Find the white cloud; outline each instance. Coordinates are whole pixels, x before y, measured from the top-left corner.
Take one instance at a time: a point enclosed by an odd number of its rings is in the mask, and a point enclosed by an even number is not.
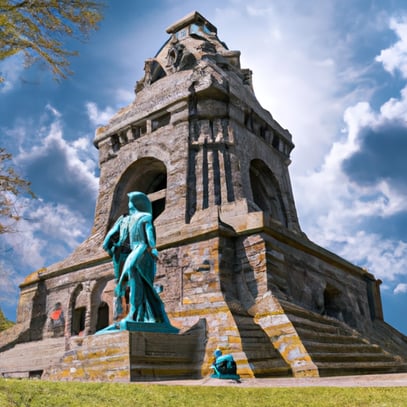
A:
[[[402,294],[407,293],[407,284],[405,283],[399,283],[395,288],[393,292],[395,293],[393,294]]]
[[[385,103],[381,106],[380,111],[381,115],[383,119],[392,120],[399,120],[407,123],[407,86],[401,90],[401,97],[397,99],[398,98],[391,98]]]
[[[87,236],[93,219],[94,205],[98,190],[98,179],[95,175],[97,163],[90,136],[69,141],[64,138],[61,113],[51,105],[47,105],[38,130],[33,132],[34,127],[31,122],[20,122],[18,128],[20,151],[14,155],[14,164],[24,169],[38,198],[33,200],[18,196],[15,206],[22,219],[17,225],[17,232],[0,236],[0,247],[12,254],[7,263],[8,270],[22,268],[25,272],[28,268],[32,271],[65,257]],[[22,148],[27,137],[36,139],[36,144],[30,144],[28,148]],[[8,136],[13,135],[14,131],[7,131]],[[45,119],[51,112],[51,118]]]
[[[393,281],[401,276],[407,276],[407,243],[400,241],[396,241],[392,239],[386,239],[379,235],[360,231],[354,236],[347,234],[343,243],[343,247],[341,251],[342,256],[359,265],[365,267],[378,278],[388,281]]]
[[[19,212],[23,219],[18,223],[16,232],[2,235],[0,239],[0,251],[5,254],[4,260],[0,265],[0,275],[2,279],[2,289],[0,295],[6,292],[9,294],[18,292],[17,287],[28,274],[38,269],[51,264],[67,256],[80,243],[85,239],[89,231],[90,221],[74,211],[63,205],[47,203],[41,200],[19,200],[20,207]],[[24,270],[20,276],[16,270]]]
[[[369,92],[365,96],[365,101],[354,104],[344,110],[344,121],[346,126],[342,131],[340,139],[331,141],[329,151],[324,155],[322,165],[314,170],[307,163],[308,171],[301,175],[296,175],[293,182],[303,228],[310,238],[322,246],[361,266],[368,268],[376,277],[390,281],[407,275],[407,242],[387,236],[365,231],[366,223],[371,219],[384,219],[407,211],[407,198],[405,190],[398,188],[386,179],[380,179],[367,185],[356,184],[343,170],[343,162],[362,149],[361,140],[362,130],[368,128],[374,130],[391,121],[405,123],[407,110],[407,87],[402,90],[399,98],[392,98],[385,102],[376,113],[369,103]],[[407,60],[403,50],[407,50],[407,32],[402,32],[407,26],[395,25],[394,20],[392,26],[402,38],[397,43],[397,53],[394,46],[382,51],[380,55],[386,69],[390,69],[390,61],[393,70],[397,69],[404,70],[404,65]],[[318,138],[323,135],[319,131]]]
[[[91,102],[87,102],[85,105],[86,107],[89,119],[93,125],[98,126],[106,124],[110,119],[116,112],[116,110],[108,105],[104,110],[100,110],[96,104],[97,103]]]
[[[376,61],[381,62],[383,65],[384,69],[393,74],[398,71],[402,74],[404,78],[407,78],[407,17],[396,19],[395,18],[391,19],[390,24],[390,29],[391,27],[400,39],[391,47],[381,51],[379,56],[376,57]]]
[[[120,88],[115,91],[115,97],[117,101],[118,104],[125,105],[130,104],[135,99],[135,95],[134,91],[131,91],[127,89]]]
[[[52,113],[52,115],[56,118],[60,118],[62,116],[61,114],[55,107],[48,103],[45,107],[46,110]]]
[[[336,12],[333,2],[274,2],[272,6],[262,1],[245,2],[234,1],[228,6],[218,6],[214,22],[219,28],[219,37],[226,42],[229,48],[241,50],[241,63],[244,68],[250,68],[253,72],[253,81],[256,95],[261,103],[283,127],[287,127],[292,134],[296,148],[293,152],[293,161],[291,172],[294,177],[322,165],[325,156],[336,138],[344,109],[356,101],[365,87],[360,80],[361,72],[355,69],[347,70],[352,52],[345,42],[342,35],[334,28]],[[354,88],[349,92],[350,83]],[[246,27],[238,30],[234,27]]]
[[[16,163],[26,169],[35,192],[42,198],[51,199],[55,202],[78,208],[83,205],[83,201],[95,201],[98,190],[98,178],[94,175],[97,168],[97,159],[95,150],[92,145],[91,137],[82,137],[72,141],[64,139],[62,125],[56,110],[49,105],[46,109],[51,111],[56,118],[40,129],[42,137],[37,138],[41,143],[32,146],[28,149],[22,150],[15,158]],[[26,135],[31,134],[30,130],[26,128]]]
[[[0,84],[0,93],[7,93],[13,90],[16,84],[19,80],[22,72],[24,68],[24,63],[22,54],[20,53],[7,58],[0,62],[0,76],[4,77],[4,82]]]
[[[59,241],[63,242],[68,248],[72,249],[75,247],[85,238],[88,231],[89,219],[85,219],[82,217],[75,211],[64,205],[58,204],[42,203],[32,210],[28,211],[29,221],[31,224],[31,228],[27,225],[29,229],[48,236],[55,242]]]

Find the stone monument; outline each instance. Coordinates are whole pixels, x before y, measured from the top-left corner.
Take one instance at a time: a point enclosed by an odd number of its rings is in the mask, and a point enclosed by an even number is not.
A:
[[[22,284],[16,326],[0,335],[0,372],[9,376],[38,376],[64,380],[110,380],[121,381],[210,376],[215,349],[233,355],[239,377],[291,376],[295,377],[407,371],[407,338],[384,322],[378,281],[373,275],[315,244],[302,232],[297,216],[288,170],[293,143],[291,135],[257,102],[252,85],[252,71],[240,67],[240,52],[231,50],[218,38],[217,28],[196,11],[167,28],[168,40],[153,57],[145,61],[145,73],[135,86],[136,97],[133,103],[117,112],[106,126],[97,129],[94,142],[100,157],[100,187],[91,235],[65,260],[30,274]],[[106,236],[127,208],[127,195],[137,190],[149,197],[156,233],[156,247],[159,258],[153,285],[163,288],[159,295],[171,325],[179,329],[177,333],[122,330],[102,335],[93,335],[114,323],[115,272],[111,260],[102,247]],[[64,315],[65,332],[54,332],[49,322],[57,303]]]

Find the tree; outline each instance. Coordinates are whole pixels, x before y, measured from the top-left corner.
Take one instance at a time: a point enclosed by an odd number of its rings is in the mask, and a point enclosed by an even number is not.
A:
[[[14,324],[13,322],[7,319],[4,315],[3,311],[0,308],[0,332],[5,330],[13,326]]]
[[[12,157],[11,154],[6,152],[5,148],[0,148],[0,234],[13,231],[15,223],[16,222],[21,219],[15,205],[18,195],[25,193],[29,194],[32,198],[36,197],[30,188],[30,183],[22,178],[15,172],[14,168],[8,164]]]
[[[77,51],[73,51],[64,46],[63,41],[70,37],[81,40],[86,39],[90,31],[98,28],[98,24],[102,18],[101,12],[103,5],[102,1],[80,0],[0,0],[0,61],[20,52],[24,54],[26,67],[39,60],[46,63],[53,73],[56,79],[65,78],[72,73],[69,68],[69,57],[77,55]],[[0,82],[5,81],[0,75]]]

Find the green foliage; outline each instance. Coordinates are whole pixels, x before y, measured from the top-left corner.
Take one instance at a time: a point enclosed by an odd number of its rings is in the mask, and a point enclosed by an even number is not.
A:
[[[0,308],[0,332],[5,330],[13,326],[14,324],[13,322],[8,320],[4,315],[3,311]]]
[[[257,388],[244,387],[238,384],[231,386],[220,387],[204,386],[165,386],[157,384],[134,384],[51,382],[28,380],[17,380],[1,379],[0,384],[0,406],[59,407],[81,407],[86,406],[109,407],[114,406],[127,407],[140,405],[146,407],[153,406],[180,407],[184,406],[205,407],[225,406],[288,407],[329,407],[333,406],[350,407],[397,407],[406,405],[407,395],[407,387],[370,388],[366,387],[343,388],[333,387]]]
[[[98,28],[98,24],[102,18],[101,11],[103,5],[101,1],[81,0],[0,0],[0,61],[20,52],[24,53],[26,67],[39,59],[46,63],[53,73],[55,78],[64,78],[71,73],[69,69],[69,57],[78,53],[67,49],[64,45],[63,41],[70,37],[81,40],[86,39],[90,31]],[[0,82],[5,79],[0,77]]]
[[[23,193],[28,193],[31,197],[35,197],[30,188],[30,183],[18,176],[13,167],[11,167],[9,162],[12,158],[11,154],[6,152],[4,148],[0,148],[0,234],[13,231],[15,222],[21,219],[16,208],[15,201],[16,203],[17,196]]]

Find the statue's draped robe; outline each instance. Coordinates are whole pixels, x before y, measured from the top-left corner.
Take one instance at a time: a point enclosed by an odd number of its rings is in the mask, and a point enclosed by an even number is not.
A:
[[[141,322],[168,322],[162,301],[155,289],[154,284],[154,280],[156,272],[156,262],[151,252],[151,248],[155,246],[155,234],[151,214],[142,212],[137,212],[122,219],[127,227],[120,227],[121,232],[128,234],[129,242],[131,251],[128,255],[124,263],[118,286],[119,290],[123,296],[123,287],[128,285],[130,289],[130,296],[129,300],[130,310],[127,320]]]

